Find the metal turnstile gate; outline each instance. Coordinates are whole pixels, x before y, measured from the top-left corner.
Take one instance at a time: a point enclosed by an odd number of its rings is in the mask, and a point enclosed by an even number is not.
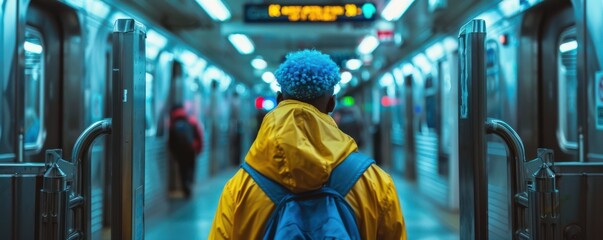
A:
[[[506,144],[508,153],[509,193],[509,214],[513,239],[553,240],[558,239],[595,239],[599,237],[603,223],[603,209],[599,206],[603,198],[603,193],[595,186],[603,186],[603,163],[568,162],[554,163],[553,151],[548,149],[538,149],[536,158],[526,162],[525,150],[521,139],[511,126],[500,120],[486,118],[486,106],[485,48],[486,26],[483,20],[477,19],[471,21],[461,28],[459,35],[459,81],[458,85],[459,115],[459,155],[460,227],[461,239],[488,239],[488,197],[486,169],[486,134],[494,134],[502,138]]]
[[[83,239],[91,239],[91,165],[87,157],[91,145],[96,138],[105,134],[112,134],[113,154],[111,159],[112,173],[112,224],[111,235],[112,239],[144,239],[144,190],[145,128],[144,123],[146,82],[145,77],[146,60],[145,55],[145,27],[132,19],[118,19],[115,24],[113,35],[113,118],[102,120],[93,124],[83,131],[75,143],[71,161],[62,159],[62,149],[47,150],[45,163],[0,163],[0,188],[9,193],[0,196],[0,210],[10,215],[0,217],[0,231],[4,237],[11,239],[40,239],[44,240]]]

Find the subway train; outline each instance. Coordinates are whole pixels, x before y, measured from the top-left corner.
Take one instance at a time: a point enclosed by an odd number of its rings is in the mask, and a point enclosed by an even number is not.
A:
[[[486,31],[484,53],[486,116],[504,121],[516,130],[525,147],[525,158],[530,159],[537,158],[537,148],[546,148],[554,151],[554,160],[557,164],[557,186],[565,188],[561,198],[561,216],[555,221],[563,239],[596,239],[600,232],[602,208],[596,203],[603,198],[600,192],[601,181],[603,140],[601,110],[603,91],[601,28],[602,20],[598,11],[603,8],[601,1],[582,1],[493,1],[461,15],[462,21],[450,21],[437,26],[423,42],[388,68],[384,69],[374,81],[359,81],[358,86],[342,91],[341,96],[354,97],[365,114],[363,120],[367,125],[368,137],[373,146],[366,150],[391,171],[402,173],[408,179],[415,182],[417,187],[429,200],[442,209],[464,215],[465,211],[460,210],[459,170],[468,166],[460,164],[459,143],[468,139],[468,133],[459,133],[459,97],[460,62],[459,29],[472,19],[484,19]],[[508,167],[514,159],[507,151],[505,143],[499,136],[488,135],[485,169],[487,178],[487,235],[464,235],[461,219],[461,238],[515,239],[525,237],[518,228],[528,220],[514,220],[516,192],[512,192],[510,187],[514,173]]]
[[[354,105],[362,112],[361,151],[373,156],[381,166],[408,179],[428,200],[447,212],[460,215],[461,239],[531,239],[524,230],[530,222],[528,212],[535,207],[518,210],[521,204],[528,205],[527,194],[518,193],[514,183],[528,181],[540,165],[526,165],[519,174],[511,168],[514,159],[505,140],[493,135],[487,135],[485,168],[487,200],[487,226],[469,227],[488,232],[480,238],[464,229],[464,215],[461,169],[466,168],[461,157],[461,142],[469,138],[458,128],[462,90],[460,86],[465,49],[459,42],[459,29],[473,19],[483,19],[485,31],[483,62],[485,83],[485,116],[505,121],[520,136],[526,159],[539,159],[556,171],[560,217],[556,219],[557,233],[565,239],[594,239],[602,233],[600,227],[603,208],[599,207],[603,152],[603,60],[601,2],[597,0],[528,0],[522,1],[481,1],[473,6],[462,6],[454,17],[426,27],[415,44],[376,74],[365,74],[362,68],[352,72],[353,80],[338,93],[340,106]],[[252,103],[260,94],[236,79],[168,30],[146,19],[144,15],[116,1],[26,1],[6,0],[0,2],[2,62],[1,72],[0,165],[0,234],[2,239],[38,239],[42,173],[46,170],[47,150],[62,149],[62,158],[70,160],[77,138],[89,126],[112,116],[113,86],[113,37],[116,19],[134,18],[145,26],[145,120],[144,211],[147,222],[160,220],[169,210],[168,197],[177,193],[176,172],[166,147],[169,110],[172,105],[180,103],[203,124],[206,146],[196,165],[196,178],[203,180],[241,162],[266,111],[255,109]],[[85,234],[94,239],[102,238],[103,230],[111,227],[111,177],[112,150],[109,136],[95,141],[86,157],[89,162],[91,185],[90,195],[85,197],[90,203],[89,228]],[[538,153],[538,147],[554,151],[554,163],[545,161]],[[412,21],[418,13],[410,13],[402,21]],[[79,220],[72,215],[70,225]],[[428,1],[416,1],[426,7]]]
[[[204,179],[237,162],[243,151],[234,152],[232,145],[244,150],[251,142],[250,135],[254,122],[244,122],[239,119],[249,119],[253,112],[238,106],[250,98],[245,85],[239,83],[213,63],[164,29],[145,20],[143,16],[120,5],[110,5],[101,1],[22,1],[11,0],[0,3],[2,61],[0,98],[2,102],[0,124],[0,170],[1,211],[0,225],[1,239],[35,239],[38,231],[30,225],[40,210],[36,206],[39,199],[40,180],[22,167],[16,167],[20,162],[36,168],[45,162],[46,151],[50,149],[62,149],[63,159],[73,159],[72,151],[78,135],[91,124],[111,116],[112,86],[112,36],[116,19],[134,18],[146,26],[146,57],[145,142],[144,146],[146,159],[144,199],[145,217],[151,219],[168,211],[168,195],[177,188],[173,180],[176,173],[166,147],[170,106],[177,103],[183,104],[189,113],[197,118],[204,126],[206,147],[197,164],[196,178]],[[92,190],[87,198],[91,199],[90,230],[92,238],[99,239],[103,228],[110,226],[110,194],[111,176],[108,171],[111,157],[110,137],[100,137],[92,146],[88,157]],[[225,157],[233,161],[208,161],[218,156]],[[239,139],[235,143],[229,139]]]

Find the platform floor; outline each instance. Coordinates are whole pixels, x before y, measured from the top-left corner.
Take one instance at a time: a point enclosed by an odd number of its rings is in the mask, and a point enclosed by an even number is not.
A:
[[[229,178],[235,173],[236,169],[230,169],[198,185],[195,189],[194,196],[189,201],[181,200],[172,200],[169,214],[157,222],[148,223],[144,238],[150,240],[177,239],[207,239],[219,198],[224,185]],[[406,225],[408,239],[417,240],[446,240],[459,239],[458,226],[458,214],[451,213],[438,209],[429,201],[425,199],[415,190],[413,185],[406,182],[400,176],[392,175],[399,194]]]

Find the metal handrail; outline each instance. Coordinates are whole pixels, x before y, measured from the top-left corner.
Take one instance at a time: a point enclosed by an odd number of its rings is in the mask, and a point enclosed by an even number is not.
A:
[[[512,228],[515,235],[519,238],[525,238],[526,234],[524,232],[527,227],[525,220],[525,209],[528,201],[525,186],[525,164],[526,160],[525,153],[525,149],[522,141],[518,134],[510,125],[503,121],[498,119],[488,118],[485,123],[486,133],[490,134],[494,134],[502,138],[506,144],[510,159],[508,162],[508,171],[511,176],[509,177],[511,198],[510,201],[512,210],[511,214],[512,222]]]
[[[91,207],[91,174],[89,159],[88,161],[84,161],[90,147],[96,138],[104,134],[110,134],[112,129],[112,119],[104,119],[94,123],[84,130],[77,139],[72,152],[72,162],[77,170],[76,171],[75,178],[73,182],[73,191],[74,195],[70,202],[70,209],[74,209],[75,216],[74,223],[74,234],[71,235],[70,239],[72,239],[83,237],[86,239],[91,239],[91,225],[90,221]],[[83,201],[78,199],[83,197]]]

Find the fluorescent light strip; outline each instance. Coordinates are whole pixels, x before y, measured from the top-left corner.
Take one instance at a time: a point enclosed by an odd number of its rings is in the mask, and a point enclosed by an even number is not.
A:
[[[415,0],[391,0],[385,7],[381,13],[381,15],[385,20],[390,21],[395,21],[399,19],[408,9],[414,1]]]
[[[362,54],[369,54],[373,52],[378,46],[379,44],[379,40],[374,36],[366,36],[358,46],[357,51]]]
[[[559,50],[562,54],[563,53],[577,49],[578,45],[576,40],[572,40],[574,41],[566,42],[564,43],[559,46]]]
[[[352,76],[353,77],[351,73],[347,71],[345,71],[341,73],[341,78],[340,83],[344,85],[348,83],[352,80]]]
[[[227,37],[231,43],[239,53],[244,54],[249,54],[254,52],[254,47],[253,43],[250,38],[243,34],[231,34]]]
[[[385,87],[392,85],[394,82],[394,78],[390,72],[386,73],[380,78],[379,82],[380,86]]]
[[[414,70],[414,69],[413,65],[409,63],[404,63],[406,64],[403,64],[402,68],[402,72],[404,76],[408,76],[413,74]]]
[[[413,57],[412,61],[414,65],[419,67],[424,74],[429,73],[431,70],[431,64],[424,54],[420,53]]]
[[[434,62],[435,62],[444,56],[445,52],[444,53],[444,48],[441,43],[436,43],[430,47],[426,49],[426,54],[428,58]]]
[[[197,55],[188,50],[184,50],[181,54],[180,57],[183,62],[188,66],[191,66],[197,61],[198,57]]]
[[[332,94],[337,95],[341,90],[341,86],[338,84],[337,83],[334,87],[334,93]]]
[[[258,58],[254,58],[251,62],[251,64],[254,68],[258,70],[262,70],[266,68],[267,66],[267,62],[263,59],[259,57]]]
[[[221,0],[196,0],[196,1],[208,14],[214,21],[224,21],[228,20],[231,16],[231,13]]]
[[[348,59],[350,60],[346,61],[346,68],[353,71],[359,69],[362,65],[362,61],[358,59]]]
[[[162,49],[167,43],[167,38],[163,36],[157,32],[151,29],[149,30],[148,30],[146,34],[147,36],[147,43],[152,44],[156,46],[160,49]]]
[[[281,91],[281,88],[279,84],[275,81],[270,84],[270,88],[275,92],[277,92]]]
[[[269,71],[265,72],[264,72],[262,76],[262,80],[267,83],[271,83],[276,82],[276,79],[273,73]]]
[[[24,43],[24,49],[25,51],[33,53],[38,54],[42,53],[43,49],[43,48],[41,45],[34,43],[26,41]]]

